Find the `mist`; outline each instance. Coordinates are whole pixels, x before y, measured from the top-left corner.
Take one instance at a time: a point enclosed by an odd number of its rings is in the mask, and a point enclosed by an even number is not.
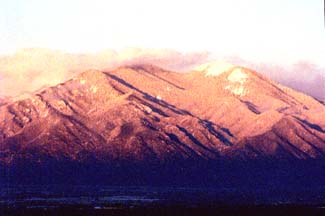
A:
[[[0,56],[0,96],[5,97],[10,97],[32,92],[36,91],[40,89],[58,84],[67,80],[79,73],[89,69],[108,70],[124,65],[141,64],[152,64],[172,70],[182,70],[191,66],[205,62],[209,58],[209,53],[205,52],[189,53],[182,53],[175,51],[166,49],[162,50],[150,49],[128,48],[118,52],[114,50],[104,50],[98,53],[86,54],[67,53],[57,50],[35,48],[30,49],[24,49],[17,51],[14,55]]]
[[[239,65],[253,69],[264,75],[269,78],[291,88],[309,95],[317,99],[324,100],[325,98],[325,68],[323,68],[314,63],[307,61],[299,61],[291,65],[278,64],[267,62],[256,62],[245,60],[239,57],[233,56],[229,57],[225,57],[224,60],[236,65]]]
[[[79,73],[88,69],[106,70],[110,70],[123,65],[142,64],[153,64],[171,70],[184,72],[192,70],[196,66],[211,60],[215,60],[209,52],[199,52],[183,53],[168,49],[151,49],[129,48],[120,51],[110,50],[110,49],[95,53],[81,54],[62,52],[64,51],[36,48],[19,50],[12,55],[0,56],[0,97],[13,97],[32,92],[66,81]],[[282,84],[310,95],[318,99],[325,100],[325,80],[324,69],[315,64],[305,61],[301,61],[291,65],[286,65],[258,62],[249,61],[233,56],[231,57],[223,57],[223,60],[233,64],[251,68],[268,77]]]

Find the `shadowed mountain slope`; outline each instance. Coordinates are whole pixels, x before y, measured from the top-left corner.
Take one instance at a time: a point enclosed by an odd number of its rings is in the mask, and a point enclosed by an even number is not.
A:
[[[0,105],[0,160],[3,167],[25,167],[29,164],[44,166],[49,163],[72,163],[87,166],[91,164],[103,164],[108,167],[120,167],[124,164],[151,166],[178,163],[184,165],[199,161],[206,163],[221,161],[234,161],[323,159],[325,150],[325,106],[317,100],[276,83],[247,68],[230,66],[215,74],[205,68],[187,73],[178,73],[165,70],[152,65],[132,65],[105,72],[89,70],[66,82],[20,98],[8,99]]]

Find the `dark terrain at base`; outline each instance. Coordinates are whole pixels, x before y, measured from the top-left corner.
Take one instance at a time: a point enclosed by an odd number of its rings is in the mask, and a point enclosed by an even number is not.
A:
[[[321,160],[288,160],[276,161],[269,159],[254,161],[182,161],[175,161],[168,164],[151,163],[141,164],[128,163],[106,164],[91,163],[87,164],[78,164],[74,162],[37,164],[22,164],[11,167],[1,168],[0,176],[1,190],[0,203],[17,207],[27,204],[33,206],[53,204],[60,206],[64,204],[75,205],[82,204],[86,196],[86,205],[112,204],[111,196],[115,204],[122,197],[121,203],[123,207],[129,203],[141,204],[143,196],[145,203],[151,203],[174,205],[179,204],[188,207],[194,205],[209,205],[215,207],[226,205],[238,206],[243,205],[280,205],[284,204],[322,206],[325,199],[325,162]],[[131,201],[127,200],[131,197]]]
[[[243,206],[211,207],[195,207],[173,206],[165,207],[161,206],[129,208],[121,208],[95,209],[83,206],[75,206],[63,207],[52,209],[23,209],[25,208],[17,209],[1,209],[0,212],[5,215],[31,215],[35,216],[40,215],[44,216],[51,215],[67,215],[71,216],[80,215],[85,215],[89,216],[96,215],[96,216],[103,215],[120,216],[139,215],[143,216],[150,215],[170,215],[185,216],[198,215],[203,216],[207,215],[222,216],[252,216],[256,215],[275,216],[288,216],[293,215],[297,216],[304,215],[312,215],[317,216],[324,215],[325,210],[320,207],[314,206],[305,206],[285,205],[283,206]]]
[[[100,190],[114,186],[125,192],[124,196],[134,195],[132,187],[138,187],[173,188],[164,192],[163,200],[167,200],[169,204],[162,207],[161,201],[148,211],[165,211],[177,212],[176,204],[181,205],[184,211],[192,211],[191,207],[193,202],[204,206],[196,208],[198,212],[218,208],[225,205],[237,206],[258,205],[267,205],[269,209],[282,204],[322,206],[325,200],[325,144],[325,106],[317,100],[276,83],[247,68],[235,67],[217,76],[209,76],[203,71],[195,71],[181,74],[150,66],[123,67],[109,72],[87,71],[66,82],[40,91],[21,99],[13,99],[0,106],[0,168],[1,200],[4,210],[8,207],[23,211],[29,204],[35,207],[43,203],[47,207],[53,198],[59,207],[50,211],[79,211],[77,206],[83,202],[82,197],[95,198],[91,205],[85,204],[85,208],[90,208],[93,212],[100,199],[113,194],[102,194]],[[160,197],[160,193],[155,190],[149,190],[150,198]],[[68,200],[75,200],[67,206],[59,202]],[[81,190],[76,186],[89,186],[90,190]],[[34,192],[32,187],[42,187]],[[134,209],[122,208],[126,212]],[[191,193],[196,188],[200,188],[197,192]],[[143,210],[140,204],[139,211]]]

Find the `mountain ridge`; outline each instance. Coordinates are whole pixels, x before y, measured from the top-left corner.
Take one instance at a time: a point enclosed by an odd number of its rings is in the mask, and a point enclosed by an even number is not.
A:
[[[325,112],[325,107],[317,101],[271,81],[248,68],[236,67],[215,76],[207,76],[201,72],[180,73],[170,72],[152,65],[131,65],[104,72],[95,70],[88,70],[64,83],[48,88],[25,99],[2,105],[0,109],[1,129],[0,141],[2,154],[1,161],[10,164],[15,158],[34,157],[32,152],[55,158],[60,156],[82,161],[82,155],[92,155],[105,161],[130,158],[144,161],[148,158],[162,160],[172,157],[188,158],[194,156],[212,160],[224,157],[277,157],[278,155],[274,149],[284,149],[286,156],[297,158],[313,158],[323,157],[325,138],[324,128],[325,122],[320,118]],[[291,133],[280,136],[277,128]],[[241,94],[234,90],[242,88],[245,94]],[[267,152],[265,146],[274,146]],[[290,128],[299,128],[294,132]]]

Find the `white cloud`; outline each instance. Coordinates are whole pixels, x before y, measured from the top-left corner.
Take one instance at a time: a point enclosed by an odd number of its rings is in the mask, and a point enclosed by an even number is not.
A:
[[[178,70],[183,70],[188,68],[193,65],[204,62],[209,57],[209,53],[205,52],[187,53],[182,53],[171,50],[127,48],[118,52],[111,50],[106,50],[92,54],[71,54],[56,50],[33,48],[35,49],[24,49],[20,50],[13,55],[4,56],[0,57],[0,96],[16,96],[20,94],[37,90],[44,87],[55,85],[68,79],[80,72],[90,69],[107,70],[121,65],[144,64],[152,64],[163,67],[167,69]]]

